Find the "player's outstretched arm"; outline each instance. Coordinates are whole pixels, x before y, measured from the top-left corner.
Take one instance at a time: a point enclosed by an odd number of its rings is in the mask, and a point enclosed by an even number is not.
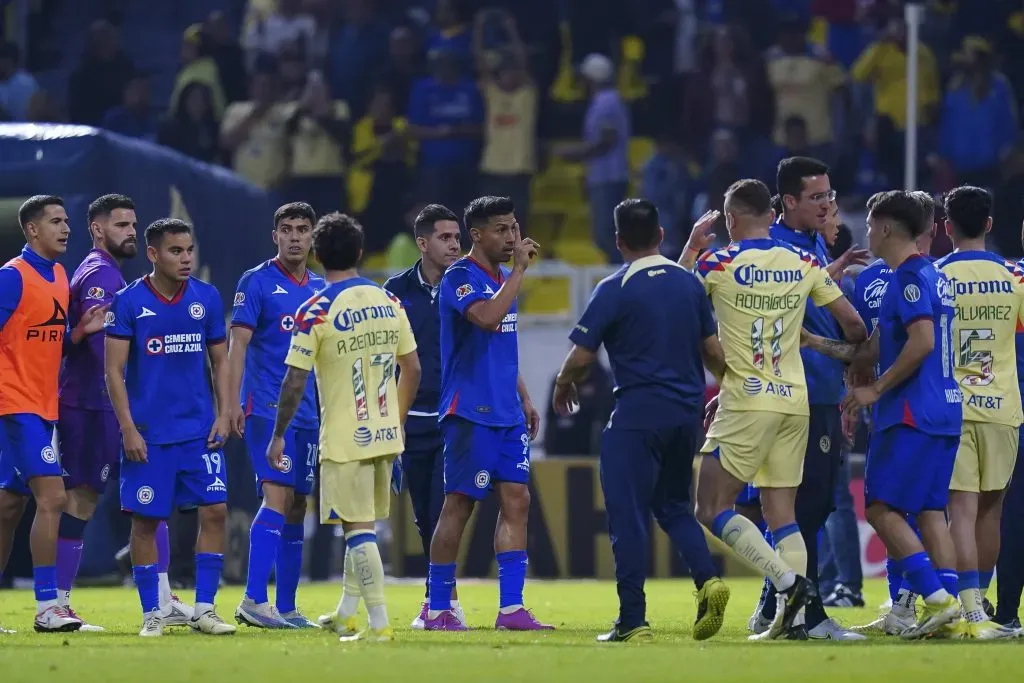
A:
[[[572,414],[579,404],[576,384],[585,378],[591,365],[596,359],[596,353],[575,343],[567,355],[555,380],[555,387],[552,400],[556,414],[563,416]]]
[[[701,216],[693,226],[683,251],[677,263],[687,270],[692,271],[701,252],[711,246],[717,235],[711,230],[721,214],[716,210],[710,210]]]
[[[801,332],[801,346],[810,348],[826,356],[846,363],[869,367],[877,362],[878,358],[877,329],[868,340],[858,343],[853,343],[843,340],[835,340],[810,333],[804,328]]]
[[[398,396],[400,421],[404,425],[409,411],[415,398],[420,382],[422,372],[417,350],[409,353],[397,356],[397,361],[400,371],[398,381]]]
[[[244,437],[245,423],[245,416],[239,399],[241,386],[248,346],[254,333],[250,328],[236,325],[230,328],[230,341],[228,353],[228,394],[233,399],[229,401],[227,413],[230,420],[232,429],[239,438]]]
[[[145,462],[147,455],[145,442],[135,425],[131,413],[127,390],[124,378],[124,372],[129,355],[131,340],[115,338],[108,336],[105,340],[104,364],[105,368],[105,381],[108,394],[121,430],[126,457],[133,462]]]
[[[301,404],[307,382],[309,371],[292,366],[288,366],[280,391],[274,429],[274,436],[279,437],[284,437],[292,420]]]

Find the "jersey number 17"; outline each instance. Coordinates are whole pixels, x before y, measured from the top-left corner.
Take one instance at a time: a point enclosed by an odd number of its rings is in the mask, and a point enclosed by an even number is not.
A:
[[[377,407],[381,417],[388,417],[387,391],[389,382],[393,379],[395,368],[395,353],[381,353],[371,356],[369,365],[370,369],[381,367],[381,378],[377,388]],[[357,358],[353,364],[352,369],[352,382],[354,391],[356,410],[356,417],[358,421],[364,421],[369,419],[369,409],[364,368],[364,358]]]

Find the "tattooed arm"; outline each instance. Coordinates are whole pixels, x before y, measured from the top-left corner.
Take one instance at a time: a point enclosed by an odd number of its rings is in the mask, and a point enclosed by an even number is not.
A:
[[[307,383],[309,372],[292,366],[288,366],[280,391],[274,430],[274,437],[284,437],[286,432],[302,401]]]
[[[827,338],[802,330],[801,335],[802,346],[810,348],[831,358],[836,359],[848,364],[855,364],[859,366],[871,366],[878,362],[878,333],[876,328],[871,337],[864,341],[855,343]]]

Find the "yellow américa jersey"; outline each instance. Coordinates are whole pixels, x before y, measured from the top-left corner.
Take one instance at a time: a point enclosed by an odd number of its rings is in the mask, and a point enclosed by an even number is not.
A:
[[[809,415],[806,381],[800,351],[800,334],[809,297],[817,306],[825,306],[840,298],[842,293],[813,254],[778,240],[767,238],[735,242],[722,249],[707,252],[698,261],[696,271],[711,299],[718,325],[718,336],[724,348],[727,366],[720,393],[720,406],[735,411],[766,411],[800,415]]]
[[[955,376],[963,395],[963,420],[985,422],[1017,427],[1024,419],[1018,385],[1015,341],[1017,332],[1022,330],[1024,307],[1024,273],[1019,266],[995,254],[984,251],[957,251],[936,262],[936,266],[949,278],[955,297],[955,315],[953,333]]]

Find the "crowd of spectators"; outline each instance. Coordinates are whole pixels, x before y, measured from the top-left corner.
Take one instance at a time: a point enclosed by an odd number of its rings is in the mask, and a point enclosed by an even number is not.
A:
[[[219,12],[183,31],[178,74],[169,97],[154,98],[151,78],[121,46],[118,25],[96,21],[63,95],[40,91],[14,43],[0,44],[0,107],[9,120],[78,122],[163,144],[204,162],[227,165],[252,182],[287,199],[307,199],[320,211],[340,208],[365,217],[371,250],[384,250],[418,204],[437,200],[459,210],[472,195],[485,192],[512,196],[526,223],[533,179],[553,163],[582,163],[595,243],[613,259],[611,208],[631,190],[646,194],[660,205],[671,248],[681,246],[693,217],[721,202],[722,191],[738,177],[757,176],[774,185],[774,165],[784,156],[806,153],[829,162],[841,202],[855,203],[877,189],[903,184],[907,86],[907,29],[897,0],[381,0],[251,0],[242,25]],[[918,59],[918,185],[937,193],[965,181],[991,188],[998,194],[995,245],[1008,256],[1020,255],[1018,221],[1024,213],[1024,167],[1017,112],[1024,90],[1024,2],[1004,0],[975,3],[934,0],[928,2]],[[651,151],[638,160],[629,147],[636,136],[654,140]]]

